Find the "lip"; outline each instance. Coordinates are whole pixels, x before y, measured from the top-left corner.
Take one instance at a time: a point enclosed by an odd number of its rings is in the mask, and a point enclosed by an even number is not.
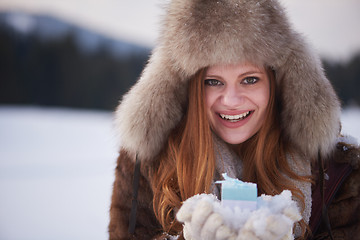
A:
[[[250,119],[255,111],[253,110],[248,110],[244,111],[223,111],[220,113],[217,112],[215,113],[219,122],[223,125],[228,128],[237,128],[242,126],[246,124]],[[231,122],[220,117],[220,114],[231,115],[239,115],[247,112],[251,112],[250,113],[245,119],[237,121],[238,122]]]

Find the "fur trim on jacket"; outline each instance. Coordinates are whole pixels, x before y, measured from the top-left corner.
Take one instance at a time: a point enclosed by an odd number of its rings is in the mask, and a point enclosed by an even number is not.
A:
[[[236,63],[246,61],[262,66],[272,67],[276,73],[277,87],[281,89],[281,124],[287,137],[299,151],[311,158],[316,158],[319,150],[324,158],[333,151],[340,126],[340,103],[331,85],[325,76],[319,59],[300,34],[292,30],[284,10],[276,0],[173,0],[168,4],[159,40],[139,80],[123,98],[116,112],[116,125],[122,148],[131,153],[137,153],[142,160],[153,159],[163,147],[170,132],[181,120],[187,99],[187,82],[199,69],[221,63]]]

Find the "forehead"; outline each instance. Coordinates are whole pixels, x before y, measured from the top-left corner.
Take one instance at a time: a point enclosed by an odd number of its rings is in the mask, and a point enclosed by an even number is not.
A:
[[[243,62],[245,63],[225,64],[219,64],[208,67],[206,71],[206,75],[220,75],[225,74],[231,72],[237,74],[241,74],[249,72],[264,73],[265,73],[265,71],[264,67],[255,65],[249,62]]]

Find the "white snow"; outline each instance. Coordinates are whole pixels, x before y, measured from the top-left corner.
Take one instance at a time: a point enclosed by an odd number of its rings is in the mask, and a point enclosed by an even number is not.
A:
[[[108,238],[107,229],[109,218],[108,214],[117,152],[116,141],[112,127],[112,112],[44,108],[36,107],[0,106],[0,240],[76,240],[80,239],[95,240],[104,240]],[[360,140],[360,109],[352,108],[344,111],[342,116],[343,132]]]
[[[358,140],[359,143],[360,139],[360,108],[355,107],[351,107],[344,110],[343,110],[341,119],[342,123],[342,132],[344,135],[348,135]]]
[[[116,150],[112,133],[112,114],[107,112],[78,111],[66,109],[52,109],[28,107],[6,107],[2,106],[0,112],[0,240],[38,240],[107,239],[108,212],[116,157]]]

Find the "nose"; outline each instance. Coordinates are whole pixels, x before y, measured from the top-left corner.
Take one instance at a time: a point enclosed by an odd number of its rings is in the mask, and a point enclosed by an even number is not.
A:
[[[235,108],[242,105],[244,102],[245,98],[242,91],[239,89],[233,86],[228,86],[228,87],[224,89],[221,100],[222,104],[230,108]]]

